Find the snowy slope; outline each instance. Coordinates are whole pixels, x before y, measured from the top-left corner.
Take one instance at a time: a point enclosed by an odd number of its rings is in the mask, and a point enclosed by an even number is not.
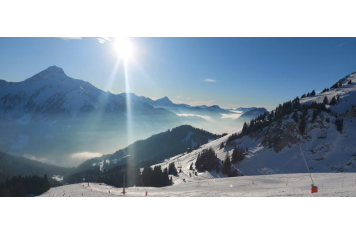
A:
[[[209,179],[196,181],[192,181],[161,188],[147,187],[134,187],[126,188],[126,193],[125,197],[145,197],[147,192],[147,197],[279,197],[283,196],[300,197],[320,197],[341,196],[356,197],[356,174],[352,173],[321,173],[313,175],[314,182],[319,188],[318,193],[311,194],[310,188],[311,182],[309,175],[305,174],[263,175],[265,176],[248,176],[218,179]],[[81,183],[52,188],[40,197],[123,197],[122,188],[117,188],[103,184],[95,183]]]
[[[171,158],[160,164],[163,168],[173,161],[178,169],[182,169],[182,173],[177,177],[173,178],[175,183],[181,183],[183,179],[190,179],[189,173],[193,174],[196,170],[189,170],[190,165],[195,164],[198,154],[208,148],[213,148],[220,160],[224,160],[227,152],[231,155],[235,144],[241,148],[248,148],[248,152],[244,160],[234,166],[240,174],[247,175],[279,174],[286,173],[301,173],[308,172],[301,155],[300,149],[302,149],[308,164],[312,172],[356,172],[356,117],[344,117],[344,130],[341,134],[336,128],[335,123],[336,118],[331,114],[323,112],[318,116],[315,122],[311,122],[312,112],[310,109],[306,129],[306,133],[303,137],[298,130],[299,124],[295,123],[292,118],[292,114],[285,116],[281,123],[275,122],[261,130],[233,141],[230,146],[220,149],[220,144],[227,141],[230,134],[205,145],[189,154],[185,153]],[[331,90],[313,97],[309,97],[301,99],[300,103],[322,102],[325,96],[328,96],[330,102],[332,96],[340,95],[340,100],[336,105],[331,106],[331,110],[340,114],[349,109],[349,103],[356,104],[356,74],[351,74],[344,83],[343,87]],[[217,175],[213,170],[211,173],[206,172],[197,174],[199,179],[226,177],[220,173]],[[267,142],[280,142],[274,148],[270,147]],[[352,85],[345,85],[351,79]],[[240,132],[238,130],[231,133]]]

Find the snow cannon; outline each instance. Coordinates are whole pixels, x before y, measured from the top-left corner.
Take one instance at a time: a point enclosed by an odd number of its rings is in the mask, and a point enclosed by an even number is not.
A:
[[[317,193],[318,191],[318,187],[313,185],[311,187],[311,193]]]

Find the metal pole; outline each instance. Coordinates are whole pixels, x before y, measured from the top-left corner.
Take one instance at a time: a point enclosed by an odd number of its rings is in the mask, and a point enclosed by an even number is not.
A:
[[[125,169],[123,169],[123,193],[125,196],[126,191],[125,193]]]
[[[314,183],[312,178],[311,173],[308,166],[305,158],[303,153],[301,149],[301,148],[300,146],[300,150],[303,158],[308,171],[311,179],[312,181],[313,187],[314,185]]]

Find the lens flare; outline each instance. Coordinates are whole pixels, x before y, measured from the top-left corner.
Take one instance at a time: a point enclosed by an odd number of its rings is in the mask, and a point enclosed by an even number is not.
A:
[[[117,54],[119,58],[121,58],[125,61],[126,61],[132,58],[134,50],[133,46],[129,38],[125,37],[116,37],[115,40],[114,47]]]

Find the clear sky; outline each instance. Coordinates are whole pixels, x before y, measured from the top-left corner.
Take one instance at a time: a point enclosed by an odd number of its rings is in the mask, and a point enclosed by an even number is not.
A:
[[[216,104],[223,107],[235,108],[241,106],[261,106],[271,109],[283,102],[313,90],[321,90],[332,85],[339,79],[356,70],[356,38],[129,38],[134,49],[127,68],[131,92],[156,99],[167,95],[172,101],[196,105],[212,105]],[[108,87],[108,81],[119,59],[117,53],[114,49],[114,39],[108,40],[101,38],[64,39],[59,38],[0,38],[0,79],[8,81],[21,81],[53,65],[62,67],[67,75],[90,82],[98,88],[115,93],[125,92],[124,66],[121,60],[118,65],[112,84]]]

